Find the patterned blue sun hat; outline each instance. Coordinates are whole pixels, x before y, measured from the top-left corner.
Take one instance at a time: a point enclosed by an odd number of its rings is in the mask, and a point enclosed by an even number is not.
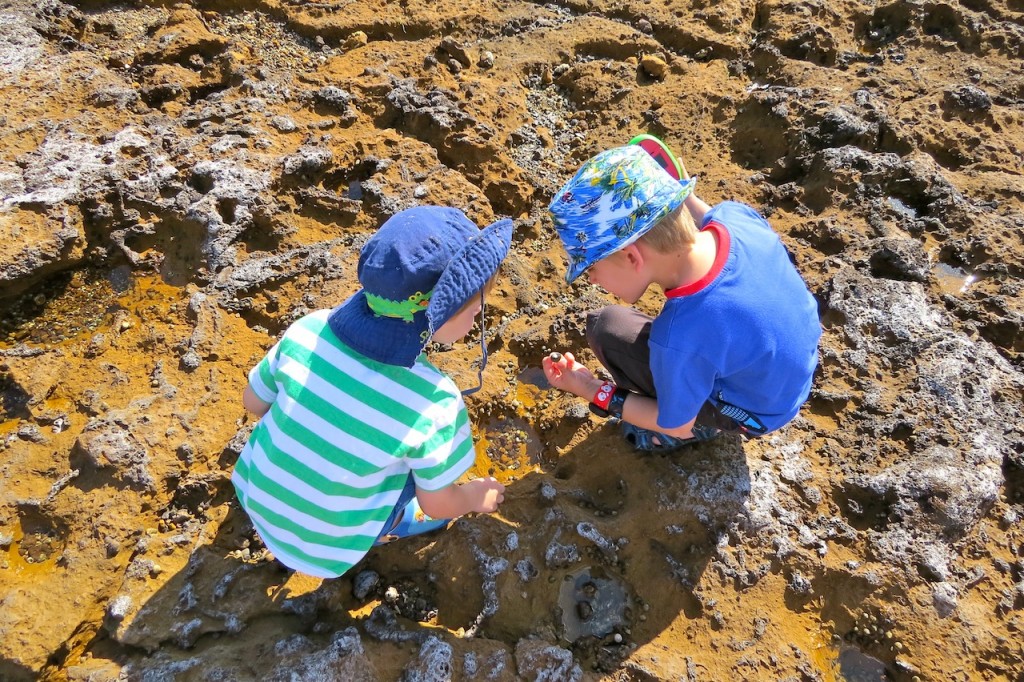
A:
[[[697,178],[677,181],[638,145],[628,145],[603,152],[589,159],[556,195],[549,206],[555,227],[570,258],[565,280],[570,283],[597,261],[634,242],[683,202],[693,190]]]

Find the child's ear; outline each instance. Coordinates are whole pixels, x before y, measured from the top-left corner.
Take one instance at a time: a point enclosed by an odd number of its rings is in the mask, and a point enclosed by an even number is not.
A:
[[[620,252],[626,259],[631,269],[638,270],[643,266],[645,259],[642,250],[639,248],[637,243],[633,243],[620,250]]]

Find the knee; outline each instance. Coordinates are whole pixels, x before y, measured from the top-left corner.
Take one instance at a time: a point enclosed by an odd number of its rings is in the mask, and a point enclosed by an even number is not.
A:
[[[643,331],[645,325],[650,323],[651,319],[626,306],[618,305],[611,305],[587,313],[586,320],[586,332],[588,344],[593,348],[602,344],[602,340],[617,339],[632,341]]]
[[[586,315],[586,340],[591,349],[596,350],[601,346],[600,342],[603,337],[607,336],[607,332],[610,326],[609,321],[612,314],[610,310],[616,306],[608,306],[597,310],[589,311]]]
[[[627,313],[629,309],[618,305],[610,305],[599,309],[588,312],[586,316],[586,331],[588,340],[606,334],[609,330],[619,327],[618,322],[623,319],[623,313]]]

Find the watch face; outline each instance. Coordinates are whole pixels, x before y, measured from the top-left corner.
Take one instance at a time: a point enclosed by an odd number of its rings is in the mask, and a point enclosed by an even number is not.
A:
[[[612,416],[621,419],[625,400],[629,392],[620,388],[616,388],[608,405],[607,412]]]

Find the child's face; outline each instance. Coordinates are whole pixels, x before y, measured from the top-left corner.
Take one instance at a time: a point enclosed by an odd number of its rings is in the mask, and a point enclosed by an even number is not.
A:
[[[585,273],[590,283],[599,286],[603,289],[630,304],[636,303],[646,290],[647,282],[641,278],[637,270],[635,259],[630,258],[628,250],[632,247],[627,247],[594,263]]]
[[[474,297],[474,302],[468,305],[437,329],[432,338],[435,342],[450,344],[457,342],[465,336],[472,327],[482,307],[481,297],[478,292]]]

